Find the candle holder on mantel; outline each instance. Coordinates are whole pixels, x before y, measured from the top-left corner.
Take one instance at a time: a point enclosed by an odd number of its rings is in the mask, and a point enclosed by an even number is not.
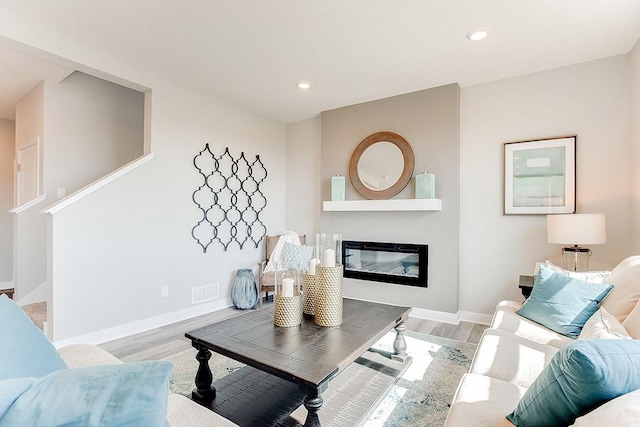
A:
[[[274,325],[280,327],[294,327],[300,325],[302,321],[302,294],[300,286],[301,282],[298,270],[283,270],[276,267],[274,293]]]

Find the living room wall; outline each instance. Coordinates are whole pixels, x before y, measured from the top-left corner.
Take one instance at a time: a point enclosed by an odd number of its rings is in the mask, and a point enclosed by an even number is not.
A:
[[[12,120],[0,119],[0,289],[2,289],[13,286],[13,220],[12,216],[8,211],[14,207],[13,193],[14,181],[15,135],[15,122]]]
[[[640,254],[640,39],[633,49],[630,54],[631,84],[631,128],[630,161],[631,183],[630,188],[631,210],[631,236],[632,254]]]
[[[344,280],[344,295],[351,297],[444,312],[458,312],[458,266],[459,171],[459,88],[457,84],[444,86],[323,112],[321,116],[322,124],[321,190],[322,200],[331,200],[330,183],[332,175],[340,174],[348,178],[349,160],[354,149],[365,137],[379,131],[393,131],[403,136],[412,146],[415,157],[415,173],[427,171],[436,174],[436,193],[443,201],[442,212],[323,212],[321,216],[321,231],[329,233],[342,233],[344,240],[372,241],[425,244],[429,245],[428,288],[422,288],[351,279]],[[346,200],[364,199],[353,188],[347,178]],[[414,198],[414,185],[413,181],[395,198]]]
[[[607,215],[607,244],[594,246],[590,264],[591,269],[610,269],[631,253],[630,202],[630,73],[629,54],[465,88],[461,92],[461,123],[460,310],[491,314],[497,302],[503,299],[522,300],[517,284],[519,275],[533,273],[535,262],[548,259],[561,265],[561,246],[547,243],[545,215],[503,216],[503,143],[549,137],[577,134],[577,211],[581,213],[602,212]]]

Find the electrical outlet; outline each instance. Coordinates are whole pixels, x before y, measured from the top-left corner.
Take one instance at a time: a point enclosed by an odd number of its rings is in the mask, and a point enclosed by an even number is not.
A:
[[[168,297],[168,286],[166,285],[162,286],[161,287],[161,297]]]

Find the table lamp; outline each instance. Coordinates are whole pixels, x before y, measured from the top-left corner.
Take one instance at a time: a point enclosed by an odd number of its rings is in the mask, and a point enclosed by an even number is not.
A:
[[[574,245],[562,248],[563,260],[563,268],[567,270],[578,271],[587,271],[589,267],[589,258],[591,254],[591,250],[579,245],[585,245],[602,244],[606,243],[606,225],[605,214],[563,214],[559,215],[547,215],[547,222],[548,242],[554,244]]]

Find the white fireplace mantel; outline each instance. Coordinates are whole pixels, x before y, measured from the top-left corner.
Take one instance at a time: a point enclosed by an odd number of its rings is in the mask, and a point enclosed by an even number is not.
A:
[[[442,207],[442,199],[389,199],[387,200],[360,200],[338,201],[323,201],[323,211],[441,211]]]

